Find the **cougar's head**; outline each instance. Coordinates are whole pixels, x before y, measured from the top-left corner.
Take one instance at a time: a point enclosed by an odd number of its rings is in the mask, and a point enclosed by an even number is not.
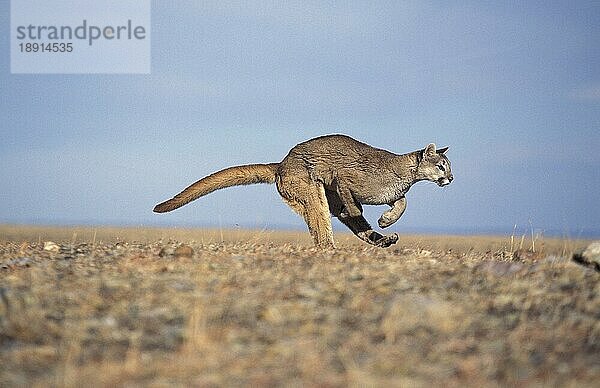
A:
[[[448,146],[437,150],[435,144],[431,143],[424,149],[420,151],[421,159],[417,168],[417,178],[430,181],[437,183],[440,187],[448,185],[453,179],[453,175],[451,171],[451,163],[445,155],[448,149]]]

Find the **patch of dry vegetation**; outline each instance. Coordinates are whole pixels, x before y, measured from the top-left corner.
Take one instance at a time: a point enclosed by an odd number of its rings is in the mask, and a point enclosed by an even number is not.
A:
[[[386,250],[366,246],[346,235],[338,236],[339,250],[320,252],[311,247],[306,233],[290,233],[243,231],[18,228],[5,226],[0,231],[0,386],[32,385],[51,386],[135,384],[148,385],[239,386],[309,385],[332,386],[423,386],[435,383],[447,386],[540,385],[591,386],[600,379],[600,274],[568,259],[572,251],[586,244],[581,241],[544,240],[536,242],[536,254],[507,252],[508,238],[474,237],[402,237],[398,245]],[[44,250],[44,240],[59,243],[55,250]],[[193,250],[177,249],[183,242]]]

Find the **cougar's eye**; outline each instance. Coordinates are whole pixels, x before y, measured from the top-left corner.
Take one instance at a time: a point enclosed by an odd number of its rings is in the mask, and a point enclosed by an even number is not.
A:
[[[445,170],[444,166],[440,164],[441,165],[437,165],[437,168],[443,172],[445,172]]]

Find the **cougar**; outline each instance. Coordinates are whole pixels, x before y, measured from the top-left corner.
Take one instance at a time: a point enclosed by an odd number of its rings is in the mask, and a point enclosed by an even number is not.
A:
[[[425,180],[437,183],[440,187],[448,185],[453,179],[450,163],[445,154],[449,147],[437,149],[433,143],[420,150],[400,155],[382,149],[378,149],[345,135],[328,135],[309,140],[294,146],[280,163],[254,164],[232,167],[219,171],[197,181],[172,198],[155,206],[154,211],[158,213],[169,212],[216,190],[233,186],[260,183],[275,183],[278,191],[285,202],[305,220],[315,245],[322,248],[335,248],[334,244],[330,214],[336,217],[364,242],[381,247],[388,247],[398,241],[398,234],[383,235],[374,230],[363,216],[362,205],[389,205],[390,209],[384,212],[378,220],[380,228],[387,228],[398,220],[406,209],[406,193],[414,183]]]

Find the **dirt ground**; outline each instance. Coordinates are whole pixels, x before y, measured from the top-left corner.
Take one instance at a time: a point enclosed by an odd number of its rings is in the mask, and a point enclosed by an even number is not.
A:
[[[290,386],[383,386],[387,387],[456,386],[598,386],[600,375],[600,272],[573,263],[570,254],[588,243],[580,240],[536,239],[534,253],[531,239],[500,237],[402,236],[398,244],[387,249],[370,248],[348,234],[336,234],[337,251],[322,251],[312,248],[306,232],[187,230],[172,229],[56,228],[0,226],[0,386]]]

